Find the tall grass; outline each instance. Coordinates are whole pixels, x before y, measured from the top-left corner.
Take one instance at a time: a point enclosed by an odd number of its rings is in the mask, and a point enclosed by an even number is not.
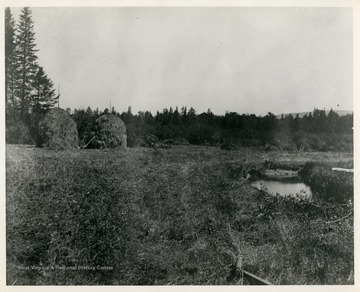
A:
[[[310,185],[315,198],[321,201],[332,203],[339,203],[339,204],[348,202],[349,200],[353,201],[353,194],[354,190],[353,183],[353,173],[341,172],[337,172],[332,170],[330,165],[322,164],[311,162],[307,162],[301,170],[299,174],[304,180],[308,185]]]
[[[211,147],[174,147],[170,149],[130,149],[126,151],[93,150],[81,151],[50,151],[32,148],[19,148],[8,146],[7,154],[7,284],[23,285],[213,285],[238,284],[237,279],[229,277],[237,256],[243,256],[246,269],[276,284],[349,284],[353,281],[349,276],[353,268],[353,228],[351,216],[336,222],[344,211],[341,206],[334,209],[325,209],[310,202],[271,197],[252,188],[244,178],[247,171],[260,168],[263,154],[246,150],[225,152]],[[298,164],[307,159],[306,153],[285,163],[282,154],[272,155],[281,163]],[[95,267],[91,271],[85,267]]]

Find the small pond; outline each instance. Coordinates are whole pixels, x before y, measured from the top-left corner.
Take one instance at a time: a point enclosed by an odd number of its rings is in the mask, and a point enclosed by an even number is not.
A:
[[[310,187],[305,184],[301,181],[299,177],[290,177],[292,178],[273,179],[269,178],[265,178],[254,181],[250,184],[254,187],[267,193],[272,195],[289,196],[296,197],[300,199],[312,199],[312,193]]]

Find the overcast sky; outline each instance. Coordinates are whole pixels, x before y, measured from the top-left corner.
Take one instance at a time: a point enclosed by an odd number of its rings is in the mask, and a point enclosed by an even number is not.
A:
[[[227,111],[264,115],[269,111],[276,114],[309,111],[315,108],[353,110],[352,75],[352,8],[247,8],[243,7],[221,8],[123,8],[112,8],[32,8],[39,62],[56,86],[60,85],[61,96],[60,107],[104,109],[110,105],[110,101],[117,111],[123,112],[131,105],[133,112],[149,110],[154,114],[166,107],[194,107],[199,114],[209,108],[216,114],[223,114]],[[13,8],[12,11],[17,21],[20,8]]]

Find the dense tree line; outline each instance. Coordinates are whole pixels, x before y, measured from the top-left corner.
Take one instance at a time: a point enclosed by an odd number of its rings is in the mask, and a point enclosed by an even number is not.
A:
[[[35,41],[34,23],[32,19],[32,14],[30,8],[24,7],[21,11],[17,24],[9,8],[5,8],[5,92],[6,114],[6,136],[7,142],[13,143],[20,142],[28,142],[35,139],[38,124],[48,110],[56,104],[59,97],[55,93],[52,82],[38,62],[37,51]]]
[[[146,146],[149,140],[175,144],[184,143],[219,146],[226,145],[225,147],[250,146],[262,146],[266,148],[290,150],[352,150],[352,142],[353,115],[340,116],[332,110],[327,114],[325,110],[316,110],[302,117],[287,115],[277,118],[274,114],[270,113],[263,117],[252,114],[239,114],[235,112],[228,112],[223,116],[213,114],[210,109],[206,112],[199,114],[192,108],[183,107],[174,109],[170,106],[170,110],[166,108],[161,112],[157,112],[154,117],[150,111],[138,112],[135,116],[130,110],[121,114],[112,109],[111,113],[117,115],[125,122],[127,129],[129,146]],[[90,108],[73,111],[72,115],[78,127],[80,141],[85,144],[93,137],[94,133],[92,128],[95,121],[100,115],[111,112],[107,109],[102,113],[98,109],[94,111]]]

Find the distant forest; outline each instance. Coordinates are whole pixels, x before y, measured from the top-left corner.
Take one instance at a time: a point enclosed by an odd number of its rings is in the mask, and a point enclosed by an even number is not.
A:
[[[199,114],[192,108],[182,107],[179,111],[178,107],[167,109],[167,108],[153,116],[151,112],[139,112],[135,115],[129,110],[120,114],[112,108],[111,112],[107,109],[103,112],[89,108],[76,110],[71,114],[77,125],[81,144],[85,145],[94,135],[93,126],[96,119],[103,114],[111,113],[120,117],[126,123],[129,147],[142,146],[162,146],[176,144],[189,144],[219,146],[223,149],[235,149],[239,147],[248,146],[262,147],[266,150],[290,150],[323,151],[335,150],[352,151],[353,135],[353,114],[341,116],[331,109],[327,115],[325,110],[316,109],[311,113],[302,117],[289,115],[283,115],[280,119],[270,112],[265,116],[261,117],[253,114],[239,114],[235,112],[227,112],[224,116],[214,115],[210,109],[206,112]]]

